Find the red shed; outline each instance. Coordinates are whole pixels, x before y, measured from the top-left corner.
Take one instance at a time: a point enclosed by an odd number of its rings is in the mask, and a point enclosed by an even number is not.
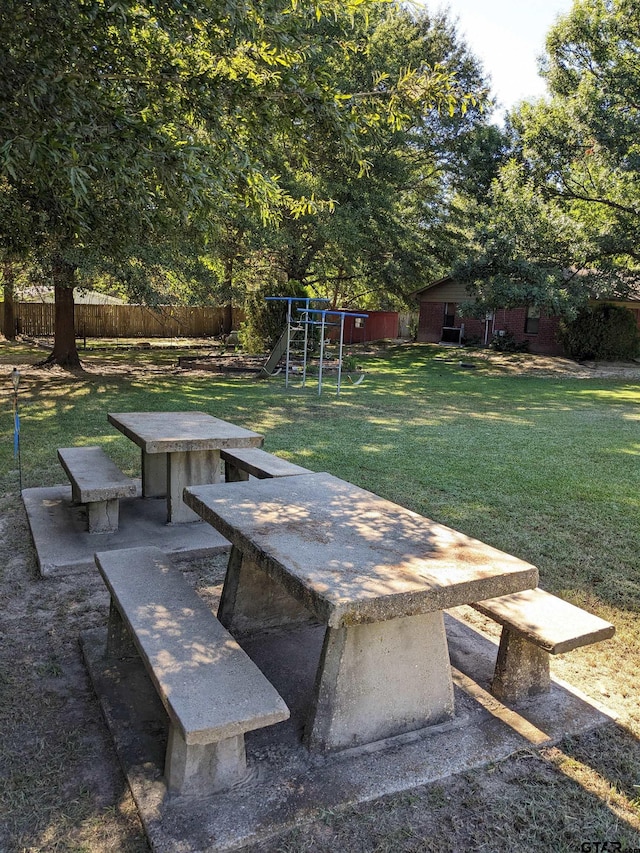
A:
[[[396,339],[399,335],[399,317],[398,312],[382,311],[360,311],[356,309],[343,309],[351,310],[355,313],[367,314],[366,318],[344,316],[344,345],[386,339]],[[337,340],[339,335],[339,327],[331,326],[328,336],[333,340]],[[329,316],[328,321],[333,322],[337,318]]]

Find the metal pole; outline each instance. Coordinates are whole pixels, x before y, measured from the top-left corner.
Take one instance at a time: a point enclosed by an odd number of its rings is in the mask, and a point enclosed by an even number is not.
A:
[[[306,300],[305,307],[305,313],[303,314],[304,320],[304,326],[305,330],[304,335],[304,343],[303,366],[302,387],[306,386],[307,357],[308,345],[309,317],[308,309],[310,300]]]
[[[290,337],[292,305],[292,300],[290,297],[287,301],[287,337],[286,356],[285,379],[285,387],[289,387],[288,386],[290,359]]]
[[[324,344],[324,340],[325,318],[326,312],[322,310],[321,315],[321,339],[320,352],[319,365],[318,388],[318,395],[321,395],[322,389],[322,372],[323,364]]]
[[[338,361],[337,394],[338,395],[340,394],[341,382],[342,360],[343,343],[344,329],[344,325],[345,315],[341,313],[340,318],[340,327],[339,346]]]

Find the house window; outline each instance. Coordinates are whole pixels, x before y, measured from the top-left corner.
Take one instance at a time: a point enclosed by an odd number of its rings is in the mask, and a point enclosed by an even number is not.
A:
[[[539,329],[540,311],[539,307],[531,305],[527,307],[527,311],[524,330],[526,334],[537,334]]]
[[[365,322],[365,318],[360,317],[356,317],[355,320],[354,324],[355,328],[364,328]]]

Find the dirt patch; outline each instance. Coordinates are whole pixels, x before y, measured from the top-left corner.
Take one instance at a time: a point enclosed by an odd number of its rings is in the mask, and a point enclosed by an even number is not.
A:
[[[105,590],[92,578],[79,577],[49,581],[39,578],[26,519],[18,498],[4,498],[3,572],[0,582],[0,599],[3,603],[0,618],[0,724],[3,735],[0,750],[0,849],[4,851],[144,851],[148,849],[137,811],[123,779],[97,703],[79,654],[77,635],[82,628],[103,624],[107,598]]]
[[[219,342],[208,339],[154,339],[150,341],[129,340],[89,342],[86,349],[80,348],[80,357],[86,359],[80,372],[108,374],[140,375],[146,372],[156,373],[177,372],[184,370],[229,373],[258,373],[267,360],[267,354],[255,355],[226,350]],[[549,356],[525,353],[500,353],[487,349],[471,349],[452,347],[439,351],[435,360],[488,372],[581,379],[623,378],[633,382],[640,381],[640,362],[575,361],[558,356]],[[414,347],[423,349],[428,345],[412,343],[405,339],[398,339],[345,346],[345,353],[356,358],[371,358],[388,356],[396,347]],[[24,364],[16,366],[28,368],[30,376],[44,378],[55,374],[68,375],[68,371],[55,366],[44,368]],[[138,365],[135,359],[136,353],[143,355],[151,349],[163,357],[156,365],[144,359]],[[52,344],[48,338],[27,341],[49,350]],[[117,358],[127,352],[127,361]]]
[[[219,373],[242,373],[259,374],[266,361],[266,356],[251,356],[244,354],[222,354],[200,355],[195,355],[182,356],[178,358],[178,367],[191,370],[196,369]]]
[[[444,361],[486,371],[514,374],[582,379],[621,378],[631,381],[640,381],[640,363],[635,361],[627,362],[588,361],[578,362],[563,357],[528,354],[520,354],[500,353],[489,350],[457,350],[455,355],[446,353],[438,357]]]

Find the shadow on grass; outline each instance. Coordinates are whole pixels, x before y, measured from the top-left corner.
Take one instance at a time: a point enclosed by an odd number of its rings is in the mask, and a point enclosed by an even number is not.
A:
[[[616,606],[640,606],[635,552],[630,543],[640,538],[640,467],[628,464],[639,452],[637,404],[640,392],[630,401],[626,383],[495,374],[461,368],[458,357],[434,347],[416,345],[387,351],[382,357],[365,359],[367,377],[361,386],[345,390],[338,398],[328,384],[320,398],[312,385],[302,390],[295,382],[286,390],[282,376],[266,382],[183,371],[140,351],[126,373],[101,366],[103,362],[87,357],[83,374],[73,375],[24,369],[20,393],[23,487],[51,485],[65,480],[56,458],[55,448],[75,444],[101,444],[128,475],[139,474],[139,450],[107,424],[107,411],[202,410],[265,434],[265,448],[313,470],[330,472],[538,565],[545,585],[552,589],[595,590],[599,598]],[[17,474],[13,451],[11,400],[7,393],[5,414],[0,423],[0,470],[5,488],[14,490]]]

